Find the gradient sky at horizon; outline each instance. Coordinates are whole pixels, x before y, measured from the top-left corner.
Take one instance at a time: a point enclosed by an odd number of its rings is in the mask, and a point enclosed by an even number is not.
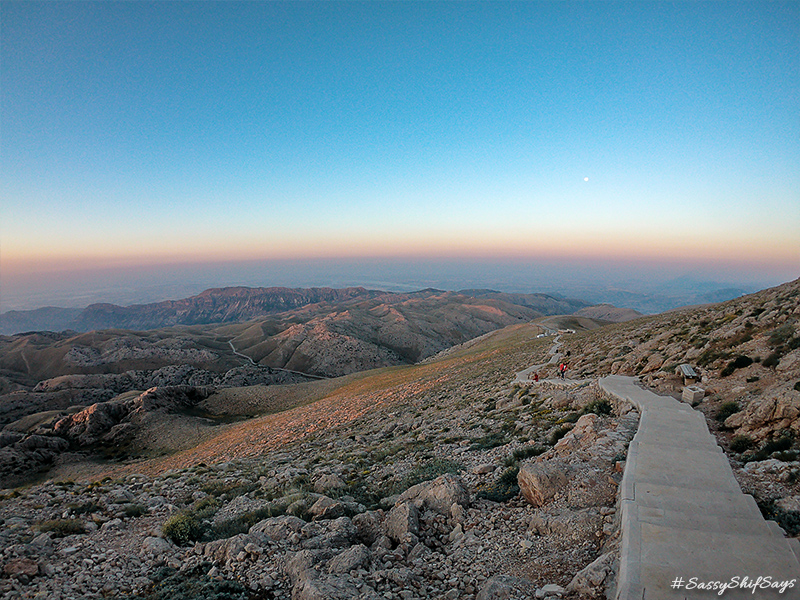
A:
[[[1,2],[0,7],[0,275],[9,287],[15,278],[108,267],[251,260],[408,257],[647,261],[714,267],[717,263],[779,278],[800,275],[800,2],[288,2]]]

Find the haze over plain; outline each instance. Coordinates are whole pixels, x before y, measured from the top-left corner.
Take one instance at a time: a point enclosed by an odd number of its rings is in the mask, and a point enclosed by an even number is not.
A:
[[[670,281],[683,274],[752,289],[796,278],[800,264],[800,126],[796,112],[800,89],[800,6],[795,2],[655,3],[71,3],[5,2],[0,5],[2,100],[0,311],[48,305],[78,306],[102,299],[124,303],[185,296],[215,285],[368,285],[385,289],[495,287],[510,291],[590,292],[609,288],[643,290],[647,282]]]

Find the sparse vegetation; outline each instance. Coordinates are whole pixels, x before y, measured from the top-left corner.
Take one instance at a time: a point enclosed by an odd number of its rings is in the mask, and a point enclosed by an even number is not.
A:
[[[131,600],[248,600],[248,594],[243,585],[239,582],[209,577],[207,573],[211,567],[212,563],[203,563],[186,572],[167,567],[161,568],[152,575],[154,583],[150,590],[144,595],[133,596]]]
[[[550,445],[554,445],[573,428],[570,426],[563,426],[554,430],[551,434],[548,441]]]
[[[738,355],[735,359],[731,361],[725,366],[721,372],[721,377],[726,377],[732,374],[735,370],[747,367],[753,363],[753,359],[748,356],[742,355]]]
[[[734,401],[727,401],[722,404],[718,410],[715,417],[717,421],[724,422],[727,418],[741,410],[738,402]]]
[[[496,502],[505,502],[516,496],[520,490],[517,481],[517,477],[519,470],[519,466],[513,466],[504,470],[492,483],[478,486],[477,497],[487,499]]]
[[[54,520],[48,520],[43,522],[38,525],[38,530],[43,533],[50,533],[55,537],[65,537],[69,535],[77,535],[85,533],[85,528],[83,522],[77,519],[56,519]]]
[[[593,413],[599,415],[611,415],[613,408],[609,400],[605,398],[600,398],[592,401],[583,408],[582,413],[585,414]]]
[[[200,540],[203,534],[203,529],[201,523],[193,513],[189,512],[182,512],[171,517],[165,522],[162,529],[164,536],[178,545],[184,546],[196,541]]]
[[[748,450],[753,447],[754,441],[749,436],[745,435],[736,435],[731,441],[730,447],[732,451],[738,453],[742,453]]]

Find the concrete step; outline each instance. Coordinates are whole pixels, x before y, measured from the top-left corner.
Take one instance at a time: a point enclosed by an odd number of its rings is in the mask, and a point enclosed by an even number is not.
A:
[[[677,511],[654,507],[644,507],[639,505],[631,514],[631,518],[635,518],[642,523],[677,529],[684,529],[714,533],[739,534],[743,535],[773,537],[774,532],[761,516],[748,515],[741,517],[725,516],[712,513],[685,511]]]
[[[718,490],[713,490],[677,488],[673,486],[664,486],[646,482],[635,482],[634,487],[634,496],[638,507],[653,508],[676,512],[687,512],[693,514],[713,514],[721,518],[742,519],[758,519],[763,520],[760,510],[752,496],[744,494],[739,491],[731,492],[725,492]]]
[[[707,489],[734,493],[740,490],[725,455],[716,451],[679,448],[657,444],[645,444],[640,441],[636,443],[635,471],[633,475],[636,482],[644,482],[669,487],[693,489]],[[629,466],[626,460],[626,471]]]

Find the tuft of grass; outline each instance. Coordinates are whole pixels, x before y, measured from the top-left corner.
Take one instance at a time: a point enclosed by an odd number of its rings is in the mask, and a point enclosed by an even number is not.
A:
[[[463,464],[451,460],[439,458],[432,458],[424,463],[416,466],[398,482],[396,488],[399,493],[417,484],[434,479],[439,476],[448,473],[456,474],[463,470]]]
[[[41,522],[38,526],[38,530],[43,533],[48,532],[52,534],[56,537],[65,537],[69,535],[77,535],[85,533],[85,528],[83,522],[77,519],[57,519]]]
[[[554,445],[570,431],[571,427],[567,426],[563,426],[558,428],[552,432],[548,440],[550,445]]]
[[[601,398],[592,401],[585,406],[582,410],[582,414],[586,414],[593,413],[601,416],[604,415],[611,415],[613,408],[609,400],[605,398]]]
[[[504,462],[504,466],[511,467],[516,465],[520,462],[532,457],[538,456],[545,452],[546,448],[536,445],[526,446],[516,449],[512,453]]]
[[[724,422],[727,418],[736,413],[740,411],[740,405],[735,401],[727,401],[722,404],[718,410],[715,419],[720,422]]]
[[[508,441],[505,435],[501,432],[493,432],[479,438],[475,439],[470,447],[470,451],[479,450],[486,450],[505,445]]]
[[[486,499],[496,502],[505,502],[515,497],[519,494],[520,489],[517,482],[517,477],[519,470],[519,466],[513,466],[504,470],[498,478],[491,483],[478,486],[476,497]]]
[[[731,450],[738,453],[742,453],[748,450],[754,446],[754,442],[749,436],[743,435],[736,435],[732,440],[730,446]]]
[[[800,512],[782,510],[776,503],[774,499],[771,500],[759,501],[757,503],[765,519],[777,522],[787,533],[791,537],[797,536],[800,532]]]
[[[88,514],[102,511],[102,507],[95,502],[91,501],[82,504],[72,503],[67,505],[68,510],[72,515]]]
[[[139,504],[129,504],[123,507],[123,511],[126,517],[133,518],[139,517],[144,515],[148,513],[148,509],[144,506]]]

